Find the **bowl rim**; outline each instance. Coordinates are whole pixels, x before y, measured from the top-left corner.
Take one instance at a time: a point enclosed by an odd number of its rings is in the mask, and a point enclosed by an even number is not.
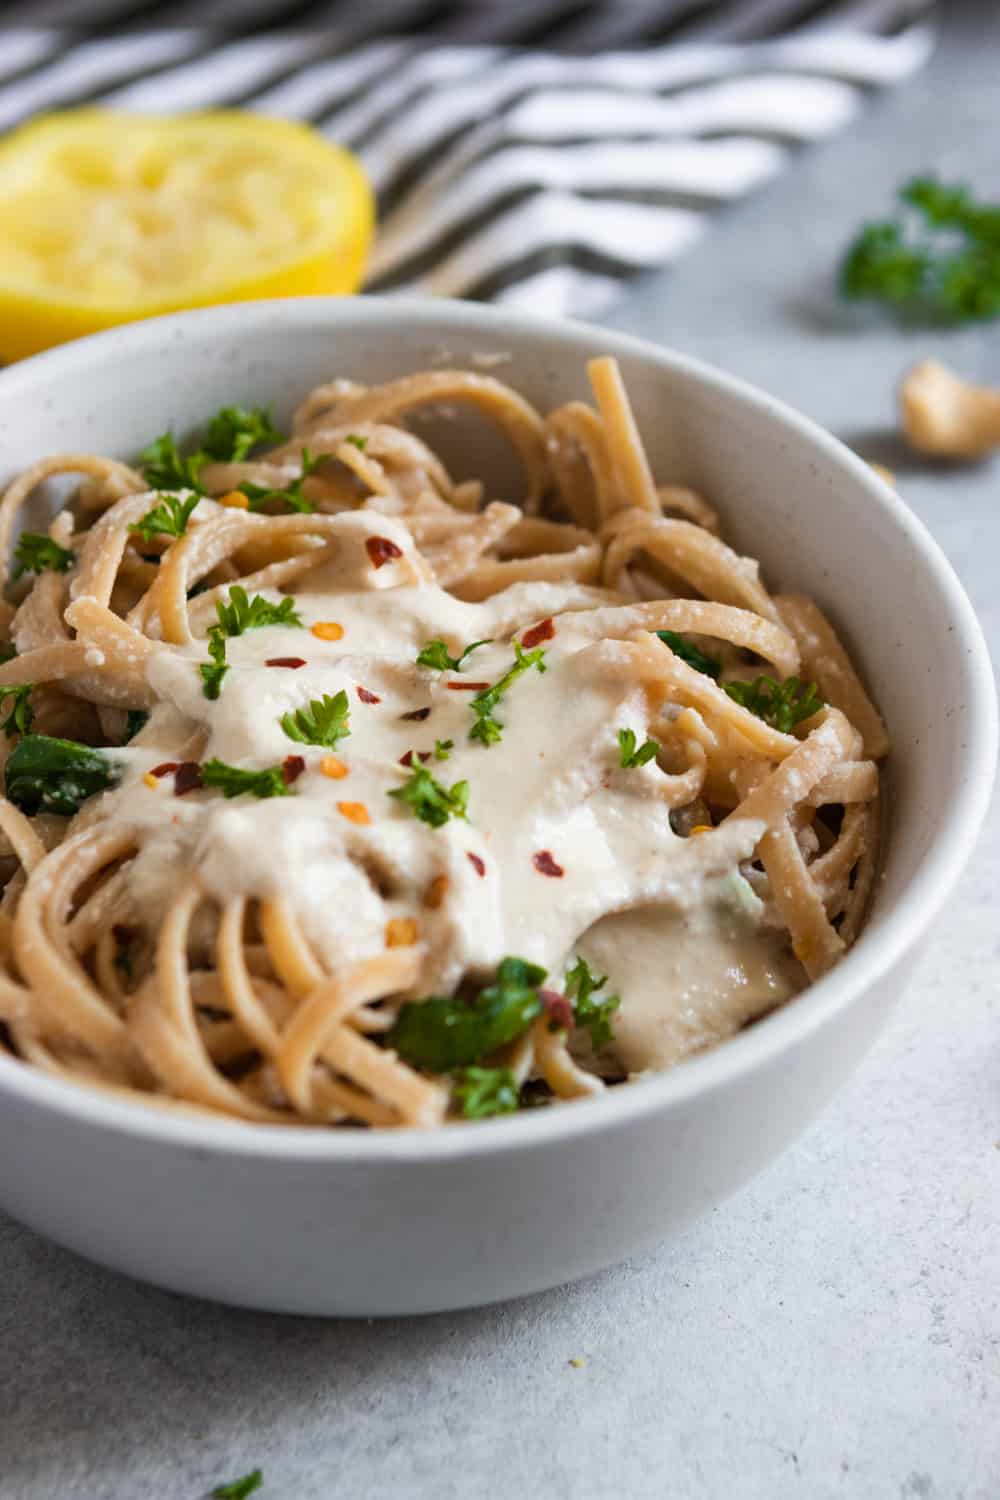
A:
[[[865,933],[834,970],[755,1026],[674,1068],[566,1109],[536,1111],[496,1120],[454,1124],[437,1131],[401,1130],[340,1131],[309,1126],[272,1126],[186,1113],[113,1095],[0,1056],[0,1092],[72,1123],[184,1150],[246,1158],[373,1165],[438,1161],[531,1150],[603,1131],[609,1133],[739,1081],[798,1045],[856,1002],[898,964],[942,908],[971,852],[991,799],[997,755],[997,700],[989,654],[978,619],[949,561],[926,527],[864,461],[814,421],[750,383],[696,358],[602,326],[443,299],[305,297],[226,305],[171,314],[108,330],[53,348],[0,372],[0,404],[14,386],[30,392],[57,373],[83,372],[190,328],[204,338],[248,325],[314,328],[318,319],[332,329],[348,324],[383,328],[405,322],[443,337],[451,330],[474,331],[493,341],[547,338],[588,358],[598,350],[659,365],[737,401],[752,413],[767,417],[844,469],[908,541],[953,623],[956,650],[964,653],[968,685],[967,740],[962,762],[965,774],[948,809],[942,835],[872,933]]]

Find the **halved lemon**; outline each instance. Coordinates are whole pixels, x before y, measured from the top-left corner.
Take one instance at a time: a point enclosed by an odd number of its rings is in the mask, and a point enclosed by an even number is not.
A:
[[[374,225],[373,193],[355,157],[302,124],[236,110],[172,117],[145,117],[104,110],[77,110],[48,115],[15,131],[0,146],[0,360],[13,360],[86,333],[165,312],[232,301],[356,291],[361,279]]]

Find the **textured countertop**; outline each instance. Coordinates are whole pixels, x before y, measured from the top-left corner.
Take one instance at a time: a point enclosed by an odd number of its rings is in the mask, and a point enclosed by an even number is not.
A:
[[[996,815],[896,1017],[859,1072],[805,1137],[740,1195],[663,1249],[577,1286],[490,1310],[379,1324],[299,1321],[217,1308],[147,1289],[90,1266],[0,1217],[0,1495],[5,1500],[199,1500],[213,1484],[262,1465],[267,1500],[361,1500],[368,1496],[487,1500],[632,1498],[994,1500],[1000,1495],[1000,1005],[998,1001],[1000,830]],[[898,474],[901,491],[948,552],[997,650],[1000,645],[1000,465],[932,473],[903,453],[892,436],[894,383],[909,361],[928,352],[1000,384],[1000,328],[928,335],[900,331],[837,307],[828,279],[837,248],[862,216],[881,214],[902,177],[927,167],[998,190],[1000,14],[993,5],[950,6],[941,50],[920,79],[873,105],[848,135],[809,153],[771,189],[729,216],[676,272],[649,282],[609,321],[723,365],[786,399]]]

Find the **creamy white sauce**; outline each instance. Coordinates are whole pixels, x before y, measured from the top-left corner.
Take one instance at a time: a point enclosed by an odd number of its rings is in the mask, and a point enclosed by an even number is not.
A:
[[[128,884],[139,914],[153,930],[193,871],[220,902],[235,894],[286,898],[323,963],[331,966],[381,953],[392,917],[415,919],[426,954],[413,995],[452,990],[465,974],[487,975],[507,953],[544,964],[556,983],[579,948],[622,994],[617,1047],[627,1070],[660,1066],[722,1035],[802,986],[801,970],[759,926],[760,905],[737,870],[760,836],[760,825],[732,823],[708,836],[679,839],[656,789],[662,773],[654,765],[620,769],[617,730],[632,727],[641,742],[649,723],[645,692],[628,673],[618,642],[590,642],[579,611],[603,597],[577,584],[521,584],[481,604],[464,603],[418,578],[411,539],[403,525],[384,515],[356,511],[337,518],[338,559],[306,575],[293,594],[304,627],[264,627],[227,641],[228,672],[218,701],[205,698],[197,665],[207,659],[205,643],[160,647],[148,670],[161,702],[138,744],[119,752],[127,770],[111,814],[136,829],[139,847]],[[198,756],[257,770],[300,754],[307,764],[291,795],[267,800],[203,790],[177,797],[169,774],[151,789],[141,777],[187,744]],[[471,739],[473,691],[448,684],[494,684],[514,662],[512,634],[555,615],[555,636],[542,642],[547,670],[519,676],[495,710],[504,738],[488,748]],[[398,761],[407,751],[432,753],[426,769],[445,786],[468,781],[468,816],[433,829],[388,795],[411,775]],[[342,689],[349,695],[351,733],[331,750],[290,741],[280,726],[280,716]],[[452,656],[483,637],[493,640],[467,657],[459,673],[420,668],[414,659],[428,640],[444,639]],[[363,544],[370,535],[389,538],[404,556],[374,569]],[[360,826],[338,811],[338,803],[363,804],[371,821]],[[344,630],[338,641],[319,640],[308,627],[334,621]],[[323,775],[319,764],[332,753],[348,768],[342,780]],[[306,659],[297,671],[265,664],[282,656]],[[448,882],[439,905],[427,904],[433,881]],[[433,759],[436,740],[455,744],[447,760]],[[432,711],[423,722],[402,717],[426,706]]]

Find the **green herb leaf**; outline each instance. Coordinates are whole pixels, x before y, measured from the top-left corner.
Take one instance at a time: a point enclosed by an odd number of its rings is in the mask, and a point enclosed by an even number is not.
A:
[[[324,455],[313,457],[307,448],[301,450],[301,472],[298,478],[284,489],[276,489],[247,482],[238,487],[248,498],[250,511],[258,511],[269,502],[281,502],[294,511],[302,513],[312,513],[316,507],[303,495],[304,480],[323,462]]]
[[[8,699],[12,699],[12,707],[0,724],[0,728],[8,738],[15,734],[24,735],[29,734],[34,718],[34,711],[29,698],[35,684],[30,683],[0,689],[0,714],[6,706]]]
[[[265,444],[276,444],[283,441],[283,435],[274,427],[269,410],[264,408],[251,408],[235,405],[222,408],[211,420],[206,430],[203,449],[209,458],[223,462],[242,462],[255,447]]]
[[[367,447],[368,439],[362,436],[355,434],[348,434],[344,441],[356,447],[358,450],[363,452]]]
[[[212,1500],[244,1500],[259,1489],[263,1482],[262,1471],[259,1467],[244,1476],[229,1483],[219,1485],[211,1492]]]
[[[218,700],[223,680],[229,668],[226,662],[226,635],[221,626],[215,625],[208,631],[208,649],[211,662],[200,665],[199,670],[203,683],[203,695],[210,700]]]
[[[455,1072],[452,1094],[453,1100],[464,1117],[470,1119],[484,1118],[517,1111],[519,1105],[519,1089],[513,1073],[507,1068],[486,1068],[471,1066]]]
[[[259,770],[249,770],[232,766],[217,759],[212,759],[201,766],[202,785],[220,789],[227,799],[246,794],[262,799],[293,794],[280,765]]]
[[[701,652],[698,648],[686,641],[681,634],[667,629],[654,632],[672,651],[696,670],[717,680],[721,671],[721,663]]]
[[[723,684],[724,690],[730,698],[782,733],[790,733],[799,722],[812,716],[825,705],[815,683],[802,684],[798,677],[789,677],[780,683],[770,676],[759,676],[752,682],[736,681]]]
[[[71,816],[90,797],[115,785],[120,777],[120,770],[104,753],[77,742],[40,735],[27,734],[22,737],[7,760],[4,770],[7,798],[30,817],[41,811]]]
[[[441,827],[452,817],[467,819],[468,781],[456,782],[451,788],[444,788],[423,766],[413,769],[405,785],[389,791],[387,795],[409,806],[416,817],[434,827]]]
[[[148,721],[149,713],[143,710],[131,709],[127,711],[125,734],[122,744],[127,744],[138,734]]]
[[[302,621],[297,612],[294,598],[286,597],[276,606],[260,595],[255,595],[251,600],[242,586],[234,583],[229,590],[228,602],[218,600],[216,606],[219,626],[227,637],[235,637],[251,629],[274,625],[284,625],[302,627]]]
[[[182,500],[179,496],[167,493],[161,495],[159,502],[129,529],[148,543],[157,533],[180,538],[186,531],[188,522],[201,497],[201,493],[194,493]]]
[[[458,658],[451,657],[443,640],[431,640],[422,648],[416,659],[417,664],[432,669],[440,671],[449,670],[457,672],[461,669],[461,665],[472,652],[482,646],[492,643],[488,640],[476,641],[464,649]]]
[[[444,740],[439,739],[435,740],[434,756],[437,761],[443,761],[449,759],[454,746],[454,741],[450,739]]]
[[[514,641],[515,663],[494,685],[471,700],[470,707],[477,721],[469,732],[469,738],[480,742],[486,747],[501,740],[503,727],[493,716],[493,711],[515,680],[534,666],[541,674],[546,671],[544,650],[540,648],[526,653],[519,642]]]
[[[140,457],[145,479],[151,489],[162,491],[172,491],[190,489],[200,494],[204,492],[199,473],[209,459],[208,453],[198,451],[187,457],[182,457],[173,434],[168,432],[158,437],[143,450]]]
[[[72,566],[76,558],[72,551],[63,547],[45,533],[22,532],[17,541],[13,556],[15,566],[11,581],[16,581],[27,572],[40,573],[44,571],[67,572]]]
[[[657,741],[648,738],[637,750],[637,737],[632,729],[618,730],[618,741],[620,753],[620,768],[637,768],[654,759],[660,747]]]
[[[564,984],[565,992],[573,1008],[575,1024],[589,1031],[592,1047],[595,1052],[615,1038],[610,1019],[620,1006],[620,996],[611,994],[599,1002],[592,997],[607,984],[607,976],[597,977],[584,959],[578,956],[575,964],[566,974]]]
[[[907,314],[954,322],[990,319],[1000,314],[1000,205],[978,205],[964,186],[949,187],[930,177],[913,179],[900,190],[901,218],[865,225],[842,259],[839,288],[847,298],[875,298]]]
[[[515,957],[506,957],[499,966],[495,982],[480,991],[474,999],[434,997],[405,1004],[394,1026],[385,1035],[386,1044],[412,1065],[429,1072],[442,1073],[469,1066],[522,1035],[544,1008],[537,990],[546,977],[546,970]]]
[[[279,722],[285,734],[296,742],[331,748],[350,733],[349,720],[349,703],[346,691],[342,690],[333,696],[325,695],[320,699],[311,700],[304,708],[281,715]]]

